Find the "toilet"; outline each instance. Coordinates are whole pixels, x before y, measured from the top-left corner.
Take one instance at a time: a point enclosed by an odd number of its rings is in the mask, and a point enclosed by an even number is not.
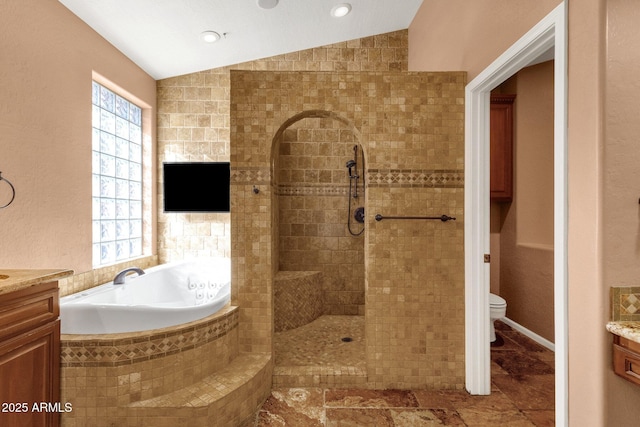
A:
[[[494,324],[495,320],[505,317],[507,304],[505,300],[501,297],[497,295],[490,293],[489,297],[490,303],[490,342],[494,342],[496,339],[495,328]]]

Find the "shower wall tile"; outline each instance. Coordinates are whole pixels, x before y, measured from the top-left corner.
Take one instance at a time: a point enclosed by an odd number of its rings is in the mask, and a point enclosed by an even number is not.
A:
[[[158,163],[176,161],[230,161],[234,149],[230,144],[231,110],[230,100],[231,92],[230,74],[232,70],[346,71],[406,71],[408,67],[408,30],[394,32],[225,67],[162,80],[157,82],[158,124]],[[258,243],[255,249],[248,239],[263,239],[278,215],[277,200],[271,202],[269,209],[255,214],[251,220],[239,222],[237,230],[231,230],[231,214],[167,214],[163,213],[162,174],[158,174],[157,196],[158,204],[158,250],[159,262],[167,262],[198,255],[232,256],[233,281],[232,300],[240,305],[240,343],[242,351],[271,351],[271,314],[261,311],[260,304],[271,304],[262,300],[264,291],[270,291],[272,278],[278,270],[278,241],[273,241],[266,254],[255,259],[253,255],[264,246]],[[253,212],[256,200],[268,200],[270,196],[271,171],[270,154],[271,141],[261,141],[249,123],[244,131],[252,148],[241,157],[236,156],[232,165],[231,180],[242,195],[232,201],[232,210],[239,212]],[[279,103],[288,102],[285,96],[270,97],[268,105],[266,94],[251,101],[267,107],[255,111],[256,119],[265,120],[273,115]],[[218,225],[199,235],[200,228],[186,225],[208,225],[214,223]],[[315,96],[316,87],[307,84],[307,93]],[[317,177],[322,182],[336,179],[323,174]],[[254,185],[261,191],[258,195],[253,194]],[[272,137],[277,129],[272,128]]]
[[[228,161],[231,153],[229,141],[230,117],[230,70],[310,71],[406,71],[408,67],[408,30],[395,32],[368,37],[216,69],[171,78],[158,81],[157,97],[158,109],[157,123],[158,163],[184,161]],[[163,213],[162,174],[158,173],[157,191],[158,209],[158,251],[160,262],[167,262],[200,255],[215,256],[231,256],[230,214],[167,214]],[[212,223],[223,224],[202,234],[198,233],[199,228],[185,228],[184,224],[207,225]],[[320,182],[333,182],[336,178],[322,174],[317,177]],[[266,116],[271,111],[264,111],[259,114]],[[311,94],[316,88],[309,88]],[[258,143],[254,149],[260,150]]]
[[[366,295],[365,314],[368,385],[377,388],[408,388],[461,389],[464,384],[464,354],[463,149],[464,73],[331,72],[325,73],[233,71],[231,75],[231,161],[237,171],[273,168],[271,186],[266,191],[251,195],[248,183],[232,183],[232,199],[243,207],[251,199],[263,201],[265,211],[253,209],[232,210],[233,258],[243,265],[238,271],[240,293],[238,305],[271,299],[270,280],[256,286],[261,279],[257,269],[274,274],[273,265],[282,267],[288,262],[344,262],[358,257],[344,237],[337,236],[325,242],[321,237],[337,232],[338,228],[325,220],[327,216],[339,217],[334,200],[345,193],[343,159],[313,164],[313,154],[326,159],[333,154],[331,146],[322,144],[325,138],[340,138],[333,132],[335,121],[342,123],[338,128],[349,130],[366,154],[366,217],[363,258]],[[375,212],[390,216],[438,216],[444,214],[456,217],[456,221],[390,220],[374,221]],[[357,290],[347,288],[346,283],[325,292],[346,304],[352,303]],[[329,130],[313,135],[314,127],[301,124],[308,119],[331,119]],[[337,164],[335,179],[329,187],[320,182],[320,168]],[[270,316],[269,308],[261,307],[245,318],[254,326]],[[247,332],[246,348],[253,347],[257,332]],[[248,249],[266,243],[267,255]],[[247,224],[259,227],[265,234],[258,234]],[[286,220],[281,224],[274,212],[279,212]],[[298,143],[313,140],[314,147]],[[271,268],[261,267],[271,259]],[[317,173],[305,173],[315,166]]]
[[[322,277],[322,272],[316,271],[279,271],[274,278],[274,332],[280,332],[297,328],[313,321],[323,314]]]
[[[357,184],[353,181],[350,190],[346,162],[357,158],[357,172],[364,177],[359,140],[345,123],[328,114],[323,117],[307,117],[286,128],[274,149],[277,153],[277,174],[276,185],[279,202],[279,271],[323,271],[322,299],[324,303],[323,310],[324,314],[345,315],[364,314],[364,235],[354,236],[350,235],[347,222],[356,207],[364,205],[364,190],[363,179],[359,179],[357,185],[358,199],[351,198]],[[352,229],[356,234],[362,230],[363,226],[351,219]],[[360,151],[354,152],[354,146]]]

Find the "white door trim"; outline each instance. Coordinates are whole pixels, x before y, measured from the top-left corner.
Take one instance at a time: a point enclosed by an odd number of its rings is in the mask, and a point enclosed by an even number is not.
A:
[[[567,79],[566,1],[559,5],[466,86],[465,127],[465,270],[466,389],[472,394],[487,395],[491,391],[489,331],[489,264],[484,262],[484,254],[489,254],[490,193],[489,184],[489,135],[490,91],[524,67],[531,64],[550,49],[554,49],[554,270],[556,412],[556,426],[568,425],[567,290]]]

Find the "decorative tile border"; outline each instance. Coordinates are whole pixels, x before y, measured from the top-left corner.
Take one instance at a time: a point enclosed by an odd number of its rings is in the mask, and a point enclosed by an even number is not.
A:
[[[104,335],[61,335],[61,367],[108,367],[124,365],[158,358],[183,351],[196,348],[222,337],[238,326],[238,307],[230,306],[221,311],[203,319],[179,326],[174,329],[164,329],[151,334],[139,333]]]
[[[345,185],[337,186],[332,184],[308,185],[303,184],[299,185],[279,185],[276,189],[276,194],[284,196],[346,196],[349,192],[349,186]],[[359,186],[359,191],[361,191],[361,187]]]
[[[415,187],[438,188],[464,188],[464,170],[416,170],[394,169],[371,169],[366,171],[365,178],[368,187]],[[303,183],[291,185],[278,185],[277,194],[282,195],[307,195],[342,196],[348,192],[348,186],[337,186],[330,184],[313,184]],[[270,184],[271,178],[271,171],[265,168],[248,168],[244,169],[231,169],[231,182],[237,184]]]
[[[610,293],[611,301],[611,313],[613,321],[640,321],[640,287],[611,287]]]
[[[268,168],[255,167],[237,168],[232,167],[230,173],[230,180],[232,184],[271,184],[271,170]]]
[[[440,188],[464,188],[464,170],[414,170],[392,169],[373,169],[367,171],[366,177],[368,186],[373,187],[417,187]]]

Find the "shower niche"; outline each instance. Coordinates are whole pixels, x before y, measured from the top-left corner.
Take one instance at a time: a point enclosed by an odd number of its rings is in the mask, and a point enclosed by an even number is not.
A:
[[[278,259],[279,271],[317,271],[322,273],[322,302],[323,314],[342,315],[363,315],[365,295],[364,276],[364,235],[365,219],[364,210],[366,194],[365,183],[365,157],[360,144],[358,131],[344,119],[330,112],[314,111],[299,114],[283,125],[274,142],[273,175],[278,218]]]

